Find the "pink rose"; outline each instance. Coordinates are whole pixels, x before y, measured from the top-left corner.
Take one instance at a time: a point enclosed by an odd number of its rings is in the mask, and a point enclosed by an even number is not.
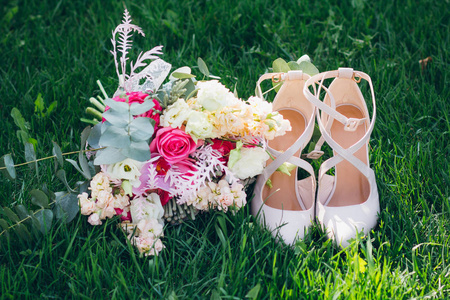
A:
[[[212,142],[213,140],[212,148],[218,151],[222,154],[223,157],[220,160],[224,162],[228,162],[229,156],[230,151],[236,148],[236,144],[232,142],[218,139],[213,139]]]
[[[190,154],[196,150],[197,145],[191,137],[190,135],[181,130],[177,128],[167,127],[162,127],[157,131],[155,136],[153,140],[150,145],[150,152],[158,152],[168,163],[173,164],[181,161],[187,158]]]
[[[154,107],[148,111],[142,114],[133,117],[143,117],[152,118],[155,122],[155,128],[159,125],[160,121],[160,113],[158,113],[162,111],[162,107],[156,99],[153,99]],[[128,99],[129,106],[133,103],[137,103],[142,104],[149,95],[145,93],[139,92],[130,92],[125,94]],[[112,99],[117,102],[126,102],[127,100],[123,98],[120,97],[122,96],[117,96]],[[107,106],[106,105],[105,112],[111,107]],[[104,117],[103,119],[103,123],[105,121]]]

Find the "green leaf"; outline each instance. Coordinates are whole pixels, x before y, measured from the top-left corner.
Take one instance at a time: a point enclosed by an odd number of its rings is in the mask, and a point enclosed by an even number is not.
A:
[[[121,149],[120,149],[113,147],[108,147],[106,148],[98,151],[95,158],[94,163],[96,165],[107,164],[111,164],[119,162],[127,158],[127,156],[123,154],[122,155]]]
[[[133,141],[148,141],[152,136],[154,132],[154,130],[151,118],[140,117],[135,119],[130,123],[129,129],[130,127],[130,133],[132,137]]]
[[[20,204],[14,207],[15,210],[20,219],[23,220],[31,215],[29,213],[28,211],[25,207],[24,205]]]
[[[259,293],[261,288],[261,286],[259,283],[253,287],[246,295],[245,297],[247,298],[256,299],[257,299]]]
[[[27,162],[31,162],[34,161],[34,163],[29,164],[30,169],[34,169],[36,170],[36,174],[38,177],[38,168],[37,164],[35,151],[34,147],[31,143],[27,142],[26,144],[25,142],[25,159]]]
[[[288,67],[289,65],[290,70],[300,70],[300,67],[298,63],[293,61],[289,61],[291,62],[288,62]]]
[[[53,110],[55,110],[57,107],[57,101],[53,101],[47,109],[46,114],[46,116],[49,116]]]
[[[55,157],[56,155],[56,159],[60,167],[61,168],[62,168],[64,164],[64,160],[62,154],[61,148],[59,146],[56,142],[52,141],[53,145],[53,147],[52,152]]]
[[[112,100],[114,99],[109,98],[105,100],[105,105],[109,106],[110,108],[110,109],[122,112],[128,111],[129,104],[125,102],[120,102]]]
[[[230,151],[228,165],[229,168],[232,168],[234,165],[241,157],[240,149],[242,148],[243,143],[240,141],[239,140],[236,144],[236,148]]]
[[[305,73],[311,76],[315,75],[319,73],[319,70],[311,63],[307,61],[303,61],[299,63],[300,69]]]
[[[102,134],[100,138],[100,145],[105,146],[111,146],[119,148],[124,148],[129,146],[131,141],[130,137],[125,129],[114,126],[108,126],[104,132]]]
[[[16,125],[23,131],[27,134],[28,134],[28,130],[26,122],[22,115],[18,109],[14,107],[11,111],[11,115]]]
[[[70,222],[75,218],[79,211],[79,207],[78,202],[77,193],[56,192],[56,201],[55,208],[56,212],[55,214],[57,219],[61,219],[65,218],[66,223]]]
[[[48,208],[49,206],[48,196],[42,191],[40,190],[34,189],[30,192],[31,198],[31,202],[36,205],[42,208]]]
[[[9,231],[9,225],[4,219],[0,219],[0,227],[4,229],[3,230],[7,231],[8,229]]]
[[[97,124],[91,128],[91,131],[89,136],[87,140],[88,143],[91,147],[98,148],[100,147],[99,142],[101,135],[101,131],[102,123],[99,123]]]
[[[3,214],[7,216],[9,220],[10,220],[15,223],[19,222],[20,220],[18,216],[9,208],[8,207],[4,207],[3,210]]]
[[[196,77],[195,75],[191,74],[176,72],[174,72],[170,75],[177,79],[181,79],[192,78]]]
[[[275,73],[285,73],[289,71],[290,69],[289,65],[286,62],[286,61],[281,58],[279,58],[275,60],[272,65],[273,71]]]
[[[86,145],[86,142],[90,134],[91,128],[91,126],[88,126],[84,128],[81,134],[80,149],[81,150],[85,149]]]
[[[124,111],[122,110],[118,110],[110,109],[103,113],[103,118],[104,118],[110,123],[114,125],[119,127],[123,127],[127,125],[129,122],[130,117],[129,116],[127,112],[128,112],[128,110]],[[104,123],[105,124],[107,125],[108,124]]]
[[[56,176],[63,182],[69,192],[74,192],[72,188],[70,186],[67,181],[66,176],[65,170],[61,169],[56,172]]]
[[[34,101],[35,107],[34,112],[39,114],[38,115],[39,117],[43,117],[46,115],[42,112],[44,112],[44,101],[42,97],[41,93],[39,93],[36,100],[35,99],[35,103]]]
[[[22,130],[17,130],[16,133],[17,136],[20,141],[24,144],[29,141],[30,138],[28,133],[26,131]]]
[[[153,108],[154,106],[154,102],[151,100],[147,100],[140,104],[138,103],[132,103],[129,108],[131,114],[134,115],[139,115],[147,112]]]
[[[142,142],[132,142],[130,146],[130,147],[123,149],[122,152],[126,157],[139,161],[143,162],[149,160],[151,157],[148,143],[144,141],[140,141]]]
[[[207,77],[211,76],[210,75],[208,68],[206,64],[203,60],[203,59],[199,57],[197,62],[198,64],[199,69],[201,73]]]
[[[280,167],[278,167],[276,171],[280,171],[280,172],[289,176],[291,176],[291,171],[295,169],[296,167],[297,166],[293,164],[288,162],[284,162]]]
[[[0,168],[6,168],[1,170],[4,176],[11,180],[14,180],[16,177],[16,173],[14,165],[14,162],[11,156],[11,154],[5,154],[7,155],[3,155],[0,160]]]
[[[45,209],[38,211],[35,215],[35,216],[39,222],[40,226],[40,230],[42,234],[46,235],[49,231],[51,227],[53,219],[53,212],[49,209]]]
[[[14,227],[14,231],[21,240],[27,241],[27,242],[31,240],[31,235],[24,224],[19,223]]]

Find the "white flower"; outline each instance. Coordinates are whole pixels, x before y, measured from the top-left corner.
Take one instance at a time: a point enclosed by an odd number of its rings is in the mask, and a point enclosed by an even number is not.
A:
[[[139,178],[141,174],[140,170],[143,164],[144,163],[128,158],[120,162],[114,164],[108,165],[107,172],[112,179],[116,179],[127,180],[135,187],[139,186],[140,184]]]
[[[268,114],[272,113],[272,103],[270,103],[258,97],[254,96],[253,96],[248,99],[248,103],[249,103],[253,111],[253,113],[259,117],[259,119],[265,119]]]
[[[244,179],[255,176],[262,173],[265,163],[270,157],[265,150],[259,147],[255,147],[251,148],[241,148],[241,156],[230,169],[232,173],[240,179]]]
[[[206,110],[213,111],[219,110],[224,107],[233,105],[234,102],[238,101],[232,93],[222,84],[216,80],[210,80],[212,81],[198,82],[197,85],[199,89],[197,96],[197,102],[205,108]]]
[[[188,118],[186,126],[185,131],[186,132],[191,135],[194,140],[201,139],[212,138],[214,137],[213,130],[214,128],[208,117],[205,113],[197,111],[192,111]]]
[[[175,103],[171,105],[165,110],[163,115],[161,116],[160,123],[163,127],[181,128],[183,124],[189,117],[192,111],[189,107],[185,100],[180,98]]]
[[[162,218],[164,213],[164,210],[161,204],[160,198],[158,194],[152,193],[146,198],[142,197],[138,197],[131,201],[130,211],[133,222],[134,223],[138,224],[140,220],[145,219],[156,219],[160,222],[162,222]]]
[[[140,231],[139,236],[143,237],[148,236],[152,238],[158,238],[163,235],[163,225],[158,222],[158,220],[154,219],[141,219],[137,225],[137,226],[139,230]]]
[[[88,221],[91,225],[101,225],[102,223],[100,219],[100,216],[96,213],[94,213],[89,216]]]

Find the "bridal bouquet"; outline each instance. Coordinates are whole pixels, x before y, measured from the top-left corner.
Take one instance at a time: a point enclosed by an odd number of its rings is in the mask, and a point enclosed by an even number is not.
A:
[[[272,104],[254,96],[245,101],[238,98],[217,80],[197,81],[188,66],[176,70],[169,76],[171,65],[158,57],[161,53],[162,45],[139,54],[135,62],[131,61],[128,68],[128,55],[132,45],[131,37],[135,31],[144,36],[141,28],[132,24],[129,14],[125,9],[123,22],[113,32],[112,45],[119,86],[112,99],[103,91],[105,98],[91,99],[98,111],[94,123],[99,122],[91,129],[87,142],[88,165],[95,170],[87,191],[77,195],[81,211],[91,225],[101,225],[104,219],[118,216],[130,240],[143,255],[157,255],[164,247],[161,240],[165,223],[180,223],[187,218],[194,219],[197,212],[215,210],[234,213],[246,204],[246,187],[251,179],[262,172],[266,161],[270,158],[265,149],[264,141],[273,139],[291,129],[289,122],[272,110]],[[200,65],[200,70],[205,70],[206,66]]]

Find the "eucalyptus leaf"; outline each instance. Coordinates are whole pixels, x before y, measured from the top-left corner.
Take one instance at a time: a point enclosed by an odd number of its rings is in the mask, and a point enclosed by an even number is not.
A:
[[[197,63],[199,68],[200,72],[207,77],[211,76],[210,75],[208,68],[206,64],[203,60],[202,58],[198,57]]]
[[[95,158],[94,163],[95,165],[110,164],[116,163],[121,161],[127,158],[127,156],[123,154],[122,155],[121,149],[113,147],[108,147],[106,148],[98,151]]]
[[[128,113],[124,113],[129,111],[128,110],[121,110],[123,111],[110,109],[103,113],[103,118],[104,118],[110,123],[116,126],[122,127],[126,126],[129,122],[130,117]]]
[[[66,178],[66,174],[65,170],[61,169],[56,172],[56,176],[63,182],[66,187],[68,191],[73,192],[74,192],[73,190],[68,183]]]
[[[81,150],[85,149],[86,145],[86,142],[90,134],[91,128],[91,126],[86,126],[88,127],[85,127],[81,134],[80,150]]]
[[[299,63],[300,69],[305,73],[311,76],[315,75],[319,73],[319,71],[311,62],[305,61],[303,61]]]
[[[35,150],[33,144],[32,144],[28,142],[26,143],[25,144],[25,160],[28,162],[34,162],[29,164],[30,169],[35,170],[36,170],[36,176],[39,177],[38,168],[38,163],[37,165]]]
[[[29,213],[28,211],[25,207],[24,205],[20,204],[14,207],[15,210],[20,219],[23,220],[31,215]]]
[[[55,208],[56,212],[55,214],[57,219],[65,219],[65,222],[68,223],[72,221],[75,218],[79,211],[79,207],[78,202],[77,193],[56,192],[56,201]]]
[[[197,77],[195,75],[191,74],[177,72],[173,72],[171,76],[172,76],[176,79],[184,79]]]
[[[105,100],[105,105],[106,105],[110,107],[110,109],[123,112],[128,110],[128,108],[129,104],[125,102],[120,102],[112,100],[114,99],[109,98]]]
[[[289,65],[290,70],[301,70],[299,64],[297,62],[291,61],[289,62],[288,63],[288,67]]]
[[[147,100],[140,104],[138,103],[132,103],[129,108],[131,114],[134,115],[139,115],[145,113],[150,110],[154,107],[154,102],[151,100]]]
[[[3,230],[7,231],[8,229],[9,231],[9,226],[7,222],[3,219],[0,219],[0,227],[4,229]]]
[[[100,148],[99,142],[101,135],[101,131],[102,123],[99,123],[92,127],[92,128],[89,136],[87,140],[88,143],[91,147],[96,148]]]
[[[275,73],[286,73],[290,70],[289,66],[287,62],[281,58],[279,58],[275,60],[272,65],[273,71]]]
[[[11,180],[14,180],[16,177],[16,173],[14,165],[14,162],[11,156],[11,154],[5,154],[7,155],[3,155],[0,160],[0,168],[4,168],[6,169],[2,169],[2,174],[3,172],[4,176]]]
[[[148,143],[142,141],[140,142],[132,142],[130,146],[130,147],[123,149],[122,152],[125,155],[129,158],[139,161],[143,162],[149,160],[151,157]]]
[[[71,164],[71,165],[75,167],[75,168],[79,173],[83,174],[83,172],[79,166],[77,162],[71,159],[67,159],[65,160]]]
[[[92,178],[92,177],[87,159],[84,153],[85,152],[79,152],[79,161],[82,171],[82,175],[88,180]]]
[[[134,141],[148,141],[152,136],[154,132],[154,129],[151,118],[140,117],[135,119],[130,123],[130,132]]]
[[[37,212],[36,212],[35,216],[39,222],[40,226],[40,230],[42,234],[46,235],[49,231],[51,227],[53,219],[53,212],[49,209],[44,209]]]
[[[15,223],[19,222],[20,220],[18,216],[9,208],[8,207],[4,207],[3,210],[3,214],[7,216],[9,220],[10,220]]]
[[[57,161],[60,168],[62,168],[64,164],[64,161],[61,149],[57,143],[53,141],[52,140],[53,146],[52,152],[55,157],[56,155],[56,161]]]
[[[28,241],[27,242],[31,241],[31,235],[24,224],[19,223],[14,227],[14,231],[19,238],[24,241]]]
[[[171,81],[174,81],[178,79],[191,78],[196,76],[192,75],[191,74],[191,68],[186,66],[182,67],[181,67],[173,71],[169,77],[170,82]],[[183,77],[185,76],[191,76],[189,77]]]
[[[130,142],[130,137],[125,129],[114,126],[109,126],[102,135],[100,139],[100,145],[105,146],[111,146],[119,148],[124,148],[129,146],[131,141]]]
[[[42,208],[48,208],[49,206],[48,196],[42,191],[40,190],[34,189],[30,192],[31,198],[31,202],[36,205]]]

